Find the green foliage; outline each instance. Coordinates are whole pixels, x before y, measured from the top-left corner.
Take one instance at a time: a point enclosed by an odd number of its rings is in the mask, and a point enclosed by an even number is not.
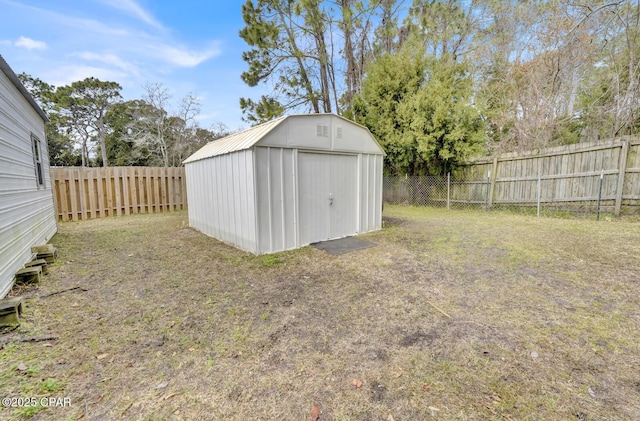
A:
[[[48,408],[43,406],[38,403],[38,404],[31,406],[27,406],[14,409],[14,413],[19,416],[22,417],[27,418],[31,418],[35,416],[41,411]]]
[[[40,387],[40,391],[44,393],[54,393],[59,391],[62,389],[62,385],[59,380],[53,379],[47,379],[42,382],[42,383]]]
[[[105,119],[106,123],[111,129],[106,138],[106,144],[108,160],[113,165],[119,166],[138,165],[143,166],[149,164],[149,153],[147,149],[143,147],[137,147],[131,135],[139,119],[138,112],[147,105],[144,101],[137,100],[133,101],[128,101],[115,104],[108,110]]]
[[[249,99],[241,99],[241,108],[246,115],[245,120],[256,123],[266,121],[276,115],[280,115],[287,108],[303,104],[309,104],[315,112],[319,112],[319,101],[316,88],[308,72],[312,69],[312,50],[304,51],[297,45],[305,35],[299,28],[302,23],[296,14],[300,9],[296,2],[288,0],[247,0],[242,7],[242,14],[245,26],[239,33],[240,37],[252,48],[242,53],[242,58],[250,68],[241,74],[242,80],[251,87],[270,81],[273,83],[273,94],[268,97],[263,96],[257,103]],[[289,106],[283,106],[277,97],[286,98]]]
[[[487,122],[487,135],[490,142],[497,143],[506,138],[509,134],[513,124],[510,113],[512,108],[511,99],[514,95],[514,83],[509,78],[508,70],[509,66],[507,58],[500,54],[495,54],[491,59],[489,65],[483,70],[480,85],[476,88],[478,91],[478,101],[481,105]]]
[[[559,118],[553,128],[551,141],[553,145],[567,145],[579,143],[583,129],[583,123],[580,119],[568,117],[563,118],[565,119]]]
[[[74,82],[70,85],[57,88],[53,97],[56,111],[61,115],[62,126],[66,128],[68,135],[76,137],[80,141],[82,154],[82,165],[89,165],[89,143],[95,141],[100,149],[103,165],[107,167],[108,163],[106,148],[106,134],[109,129],[105,124],[105,117],[110,106],[119,101],[121,87],[117,82],[103,81],[96,78],[90,77],[80,81]]]
[[[55,166],[70,166],[79,165],[81,159],[79,154],[74,150],[74,143],[68,134],[64,133],[63,128],[65,121],[63,117],[55,112],[55,88],[51,85],[37,78],[31,76],[25,73],[22,73],[17,75],[22,83],[38,104],[47,115],[49,120],[45,127],[45,133],[47,140],[49,155],[50,165]]]
[[[379,141],[387,154],[385,163],[387,172],[393,174],[442,174],[448,172],[459,163],[481,152],[485,139],[484,123],[478,111],[471,102],[472,92],[472,81],[468,73],[466,64],[453,61],[449,55],[438,58],[424,56],[424,47],[416,47],[413,41],[408,41],[395,56],[386,55],[373,64],[359,94],[354,100],[354,116],[357,121],[367,126]]]
[[[455,59],[458,55],[462,54],[469,45],[474,34],[472,27],[472,21],[469,15],[472,9],[462,1],[458,0],[440,1],[434,1],[414,0],[405,23],[412,35],[419,38],[425,47],[427,53],[437,57],[449,55]]]
[[[34,365],[27,367],[27,370],[25,370],[25,374],[30,375],[38,374],[40,370],[40,367],[35,365]]]
[[[273,98],[270,98],[263,95],[258,103],[250,99],[240,98],[240,106],[245,116],[245,120],[254,124],[258,124],[266,122],[282,116],[286,110],[279,101]]]
[[[241,99],[241,106],[247,122],[260,123],[281,115],[288,109],[302,109],[316,113],[341,113],[340,107],[350,110],[352,97],[358,89],[371,55],[370,35],[374,13],[380,3],[358,0],[247,0],[242,7],[242,14],[245,25],[238,34],[251,48],[241,54],[248,67],[240,76],[248,86],[268,85],[270,93],[259,100]],[[380,36],[392,37],[393,25],[397,20],[397,11],[391,1],[385,1],[387,24]]]
[[[274,267],[284,262],[282,260],[278,255],[274,254],[266,254],[268,255],[263,255],[258,258],[263,267]]]

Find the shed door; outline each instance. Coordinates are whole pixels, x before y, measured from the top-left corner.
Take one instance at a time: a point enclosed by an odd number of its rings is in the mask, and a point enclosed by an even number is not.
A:
[[[298,153],[298,185],[300,233],[300,243],[305,244],[352,235],[357,232],[357,156],[313,153],[302,153]]]

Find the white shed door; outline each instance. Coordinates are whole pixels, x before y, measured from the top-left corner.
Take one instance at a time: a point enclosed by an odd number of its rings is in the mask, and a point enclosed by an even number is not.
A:
[[[298,176],[300,236],[300,244],[306,244],[352,235],[357,232],[357,156],[313,153],[302,153],[298,153]]]

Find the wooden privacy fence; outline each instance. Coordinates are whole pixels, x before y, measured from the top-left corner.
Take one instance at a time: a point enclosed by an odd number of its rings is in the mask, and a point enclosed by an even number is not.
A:
[[[96,168],[70,167],[52,167],[51,171],[54,199],[58,221],[74,221],[111,216],[172,211],[187,208],[187,202],[184,167],[118,167]]]
[[[585,143],[526,152],[504,154],[488,159],[478,160],[457,170],[455,174],[455,179],[487,185],[487,205],[535,205],[538,201],[544,204],[565,204],[557,208],[567,208],[592,205],[600,200],[606,209],[615,214],[637,212],[640,208],[640,139],[618,139],[605,142]]]
[[[601,208],[604,213],[640,213],[640,139],[619,139],[599,143],[586,143],[543,149],[521,153],[509,153],[490,158],[479,159],[458,168],[448,177],[386,177],[384,181],[384,200],[389,203],[405,203],[421,205],[466,207],[481,206],[486,208],[511,206],[524,207],[539,206],[546,209],[565,210],[581,212],[595,212]]]

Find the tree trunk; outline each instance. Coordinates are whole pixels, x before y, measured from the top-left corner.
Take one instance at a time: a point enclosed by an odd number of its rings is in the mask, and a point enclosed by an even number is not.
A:
[[[101,150],[102,160],[103,167],[109,167],[108,162],[106,146],[105,133],[104,123],[102,114],[100,115],[96,123],[97,129],[98,138]]]
[[[303,84],[307,93],[308,98],[311,103],[315,113],[320,113],[318,99],[315,94],[306,69],[302,60],[302,52],[298,47],[296,41],[296,36],[292,29],[288,23],[284,11],[278,6],[277,11],[280,17],[282,24],[285,29],[287,36],[292,48],[292,53],[296,59]]]

